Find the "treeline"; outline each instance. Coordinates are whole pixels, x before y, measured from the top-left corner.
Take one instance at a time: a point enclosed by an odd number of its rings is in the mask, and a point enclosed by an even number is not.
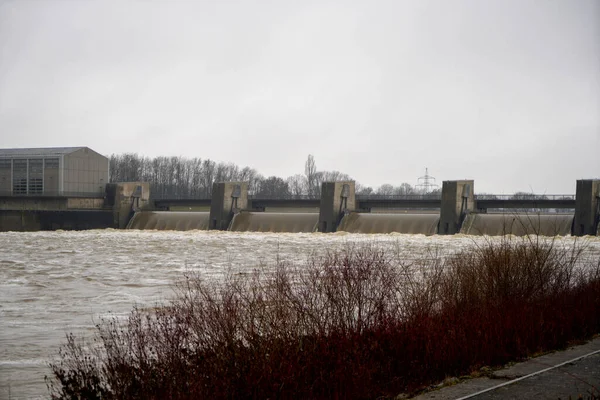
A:
[[[233,163],[217,162],[209,159],[161,156],[152,158],[132,153],[110,155],[110,182],[119,182],[143,181],[151,183],[151,194],[156,197],[211,197],[213,182],[232,181],[248,181],[250,193],[258,197],[275,197],[279,198],[308,197],[319,198],[322,182],[352,180],[350,175],[337,171],[318,171],[313,155],[309,155],[304,166],[304,172],[284,178],[275,176],[265,177],[255,169],[247,166],[241,167]],[[398,186],[385,184],[375,189],[356,183],[356,194],[393,195],[406,195],[423,193],[407,183],[403,183]]]
[[[133,153],[111,154],[109,176],[110,182],[132,182],[137,181],[150,182],[153,197],[211,197],[213,182],[242,181],[249,182],[250,193],[258,197],[295,198],[304,197],[320,198],[321,182],[354,180],[350,175],[337,171],[318,171],[313,155],[308,155],[303,172],[285,178],[274,176],[265,177],[255,169],[247,166],[241,167],[233,163],[217,162],[210,159],[159,156],[152,158]],[[420,184],[414,186],[408,183],[402,183],[398,185],[384,184],[375,188],[356,182],[356,195],[405,196],[410,195],[439,194],[442,190],[434,184],[429,186]],[[510,196],[510,199],[521,199],[542,200],[549,198],[545,195],[540,195],[524,192],[518,192]],[[498,195],[478,193],[478,198],[499,199]]]

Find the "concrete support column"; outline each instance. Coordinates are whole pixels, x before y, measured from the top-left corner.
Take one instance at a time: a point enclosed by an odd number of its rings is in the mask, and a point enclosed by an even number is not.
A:
[[[572,233],[575,236],[594,235],[598,234],[600,215],[600,180],[577,180],[576,189],[576,202]]]
[[[467,214],[474,210],[474,180],[460,180],[458,181],[443,181],[442,194],[440,215],[440,219],[438,227],[438,234],[455,234],[460,232],[462,223]]]
[[[105,205],[113,208],[113,219],[115,228],[122,229],[126,228],[131,218],[136,211],[145,207],[149,204],[150,186],[148,182],[122,182],[118,183],[111,183],[106,185],[106,190]]]
[[[342,218],[346,211],[352,211],[356,208],[355,193],[355,181],[341,181],[339,182],[326,182],[322,183],[320,204],[319,220],[318,227],[319,232],[335,232]]]
[[[248,207],[248,182],[220,182],[213,185],[209,222],[209,230],[227,230],[235,214]]]

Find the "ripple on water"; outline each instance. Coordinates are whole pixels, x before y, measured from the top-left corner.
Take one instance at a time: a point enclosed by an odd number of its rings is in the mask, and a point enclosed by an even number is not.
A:
[[[91,334],[95,323],[104,317],[126,318],[134,304],[150,309],[172,295],[172,285],[186,272],[193,271],[208,279],[220,279],[230,273],[244,274],[256,269],[272,267],[278,259],[300,263],[313,254],[323,254],[328,251],[366,245],[379,246],[411,262],[429,254],[451,254],[468,247],[500,239],[457,235],[453,236],[431,236],[398,234],[380,235],[362,235],[344,233],[328,234],[313,233],[291,234],[202,231],[191,232],[159,231],[126,231],[110,230],[8,233],[0,233],[0,302],[2,322],[0,333],[2,360],[0,376],[13,365],[18,365],[18,379],[13,373],[11,387],[13,398],[48,397],[43,377],[48,373],[45,362],[39,363],[40,354],[56,354],[66,332],[72,330]],[[600,256],[600,238],[590,237],[586,242],[586,253],[591,257]],[[574,246],[574,238],[561,238],[554,241],[561,246]]]

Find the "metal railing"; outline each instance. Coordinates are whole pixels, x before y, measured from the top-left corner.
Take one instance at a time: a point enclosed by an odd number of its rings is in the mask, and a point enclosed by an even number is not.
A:
[[[474,196],[476,200],[575,200],[576,196],[572,194],[545,194],[541,195],[539,194],[528,194],[524,195],[520,194],[515,195],[515,194],[510,195],[504,194],[499,195],[493,194],[476,194]]]
[[[392,200],[390,201],[397,200],[441,200],[441,193],[433,193],[431,194],[418,194],[396,195],[380,195],[376,194],[362,195],[356,195],[356,200]]]
[[[150,194],[150,199],[153,200],[209,200],[212,198],[210,195],[202,194],[166,194],[162,193],[156,194],[151,191]],[[263,200],[309,200],[320,199],[320,196],[302,195],[262,195],[248,195],[248,199],[252,199],[254,200],[258,199]]]
[[[575,200],[576,195],[570,194],[560,194],[540,195],[536,194],[526,195],[488,194],[474,194],[475,200],[524,200],[528,201],[533,200]],[[371,194],[367,195],[359,194],[355,195],[356,200],[360,201],[377,200],[441,200],[441,193],[434,193],[431,194],[384,195]],[[205,194],[183,194],[153,193],[150,191],[150,199],[155,200],[210,200],[212,196]],[[254,200],[258,199],[263,200],[311,200],[320,199],[320,196],[310,195],[274,195],[252,194],[247,197]]]

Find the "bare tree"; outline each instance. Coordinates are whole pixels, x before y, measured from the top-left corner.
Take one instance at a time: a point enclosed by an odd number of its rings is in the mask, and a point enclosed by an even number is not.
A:
[[[368,186],[364,186],[358,183],[357,183],[355,187],[356,193],[358,195],[369,195],[373,194],[374,191],[372,187]]]
[[[290,192],[292,196],[297,197],[308,194],[308,191],[306,177],[300,174],[296,174],[287,178],[286,182],[288,185]]]
[[[201,168],[202,164],[202,160],[199,158],[194,158],[189,161],[188,165],[189,171],[189,192],[191,197],[199,197],[200,195]]]
[[[256,197],[279,198],[290,198],[290,193],[288,185],[283,179],[275,176],[271,176],[261,182],[259,191],[255,195]]]
[[[214,161],[210,160],[205,160],[202,165],[202,178],[201,180],[202,184],[201,186],[203,191],[206,196],[211,196],[212,192],[212,185],[214,181],[215,173],[216,166]]]
[[[402,183],[400,186],[394,187],[393,194],[396,195],[411,195],[416,193],[416,190],[410,184],[406,183]]]
[[[392,195],[394,191],[394,187],[390,184],[382,184],[376,191],[376,193],[377,195],[388,196]]]
[[[323,182],[330,182],[345,181],[349,181],[353,180],[350,176],[344,173],[337,171],[333,170],[335,171],[320,171],[320,173],[319,177],[322,183]]]
[[[308,194],[309,195],[314,197],[318,197],[320,190],[317,180],[317,170],[315,161],[313,155],[309,154],[306,162],[305,163],[305,175],[307,180]]]

